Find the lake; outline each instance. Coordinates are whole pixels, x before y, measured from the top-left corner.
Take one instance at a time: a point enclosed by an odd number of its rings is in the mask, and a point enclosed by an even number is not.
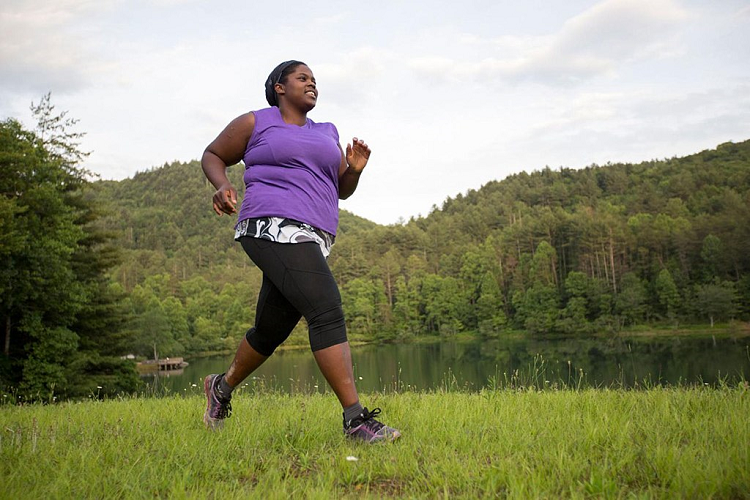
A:
[[[600,386],[630,387],[647,385],[704,384],[714,385],[724,380],[750,379],[750,337],[738,338],[690,337],[686,336],[658,337],[600,338],[514,338],[479,341],[440,341],[425,343],[368,345],[352,348],[355,375],[360,392],[424,391],[454,388],[475,391],[488,387],[507,386],[509,382],[524,385],[563,385],[579,387]],[[247,388],[267,388],[293,393],[302,391],[330,392],[308,349],[278,351],[245,382]],[[146,381],[159,392],[190,394],[202,392],[202,379],[206,374],[224,372],[234,356],[224,356],[188,359],[190,365],[182,370],[146,377]]]

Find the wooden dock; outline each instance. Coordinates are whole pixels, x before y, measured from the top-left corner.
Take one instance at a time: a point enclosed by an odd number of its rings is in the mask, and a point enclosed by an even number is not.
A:
[[[171,358],[159,359],[157,364],[160,371],[171,370],[176,370],[184,368],[188,363],[184,361],[183,357],[177,357]]]
[[[167,358],[155,360],[152,359],[139,362],[136,364],[136,368],[140,374],[158,372],[176,372],[180,371],[190,363],[184,361],[184,357],[175,357],[173,358]]]

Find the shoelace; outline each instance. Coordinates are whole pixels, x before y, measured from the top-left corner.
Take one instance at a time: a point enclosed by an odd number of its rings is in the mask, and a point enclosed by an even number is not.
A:
[[[219,403],[217,414],[217,415],[212,418],[219,418],[221,419],[230,417],[232,412],[231,399],[227,399],[221,396],[218,388],[214,387],[213,392],[216,399]]]
[[[229,418],[231,415],[232,409],[231,404],[232,403],[228,401],[226,402],[221,402],[221,403],[218,410],[218,414],[216,418]]]
[[[354,418],[348,423],[347,427],[351,428],[365,423],[372,419],[381,413],[381,409],[378,407],[370,411],[366,408],[363,408],[363,411],[360,416]]]

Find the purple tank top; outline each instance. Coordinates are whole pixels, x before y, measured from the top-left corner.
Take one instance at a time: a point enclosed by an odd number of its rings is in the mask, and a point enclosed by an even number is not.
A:
[[[277,106],[253,111],[255,118],[255,127],[246,149],[243,160],[245,165],[244,181],[246,188],[239,214],[238,220],[271,216],[295,219],[335,235],[338,222],[338,172],[341,161],[338,131],[332,123],[316,123],[309,119],[304,126],[291,125],[284,122]]]

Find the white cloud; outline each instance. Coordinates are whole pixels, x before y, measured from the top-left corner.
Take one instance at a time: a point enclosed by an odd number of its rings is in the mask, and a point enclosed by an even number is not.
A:
[[[672,94],[654,93],[644,89],[607,93],[583,93],[574,98],[560,95],[550,102],[547,113],[550,117],[527,129],[517,139],[520,147],[534,148],[541,163],[556,166],[581,167],[591,163],[632,162],[691,154],[727,141],[740,141],[748,139],[750,130],[747,125],[750,114],[750,85],[738,84],[733,87],[684,92],[675,90]]]
[[[107,8],[112,2],[103,1],[99,2],[83,0],[62,0],[56,2],[34,1],[17,1],[6,4],[0,14],[0,32],[4,33],[0,41],[0,85],[7,88],[43,93],[52,89],[59,91],[71,91],[86,86],[91,80],[92,74],[98,71],[103,59],[93,50],[94,44],[75,29],[76,23],[84,16]]]
[[[323,63],[314,65],[313,70],[318,74],[324,74],[330,83],[336,84],[357,85],[379,77],[384,73],[392,57],[389,51],[369,46],[365,46],[340,54],[336,63]]]
[[[318,17],[313,19],[313,23],[319,27],[335,26],[344,21],[349,17],[346,13],[338,13],[333,15]]]
[[[439,76],[447,77],[459,73],[456,68],[458,64],[456,61],[447,57],[439,56],[425,56],[423,57],[414,57],[407,61],[407,66],[412,69],[421,74],[438,77]]]
[[[573,97],[561,96],[548,103],[546,110],[539,114],[549,117],[540,121],[527,129],[526,133],[528,138],[539,137],[546,137],[552,134],[573,130],[583,127],[600,126],[608,121],[617,120],[621,115],[621,104],[634,96],[627,96],[621,93],[583,93]]]
[[[669,32],[676,25],[688,18],[688,13],[673,0],[606,0],[566,22],[558,37],[554,51],[562,54],[571,53],[591,53],[614,59],[622,59],[636,56],[643,51],[650,52],[649,47],[663,40],[665,32]]]
[[[422,74],[440,74],[452,67],[453,74],[472,79],[479,77],[515,81],[529,80],[549,84],[578,82],[601,76],[613,76],[623,64],[646,58],[668,57],[682,52],[679,40],[675,35],[682,22],[689,18],[688,13],[673,0],[606,0],[565,22],[557,33],[532,37],[505,35],[485,41],[475,35],[460,34],[456,36],[461,44],[480,48],[462,59],[434,56],[414,57],[408,65]]]
[[[350,113],[355,109],[362,110],[375,105],[383,106],[379,99],[390,90],[382,87],[383,82],[390,82],[393,76],[392,72],[398,65],[397,58],[388,50],[367,45],[339,54],[334,58],[328,58],[323,62],[315,62],[305,61],[310,63],[317,79],[321,96],[320,105],[336,113]]]

